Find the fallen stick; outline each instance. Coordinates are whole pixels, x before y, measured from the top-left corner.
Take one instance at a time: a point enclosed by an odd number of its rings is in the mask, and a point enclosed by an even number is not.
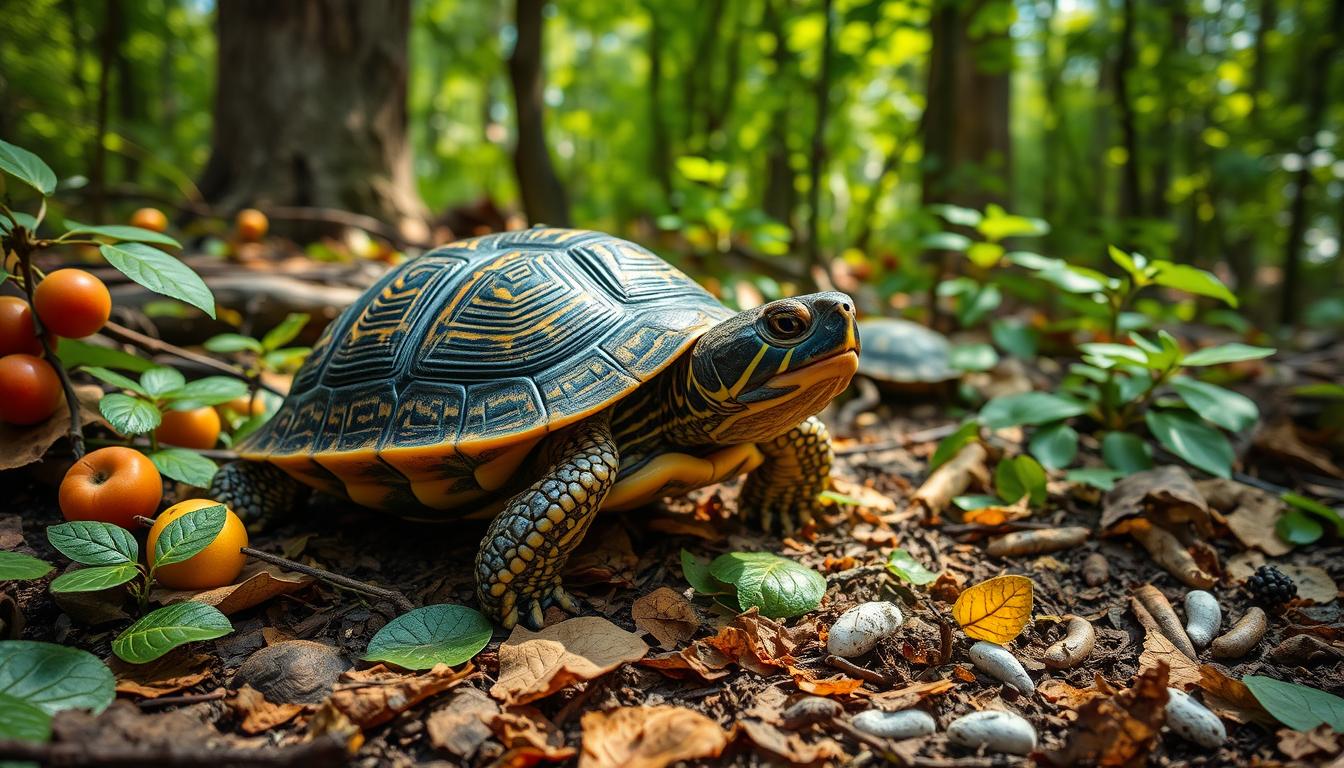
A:
[[[139,347],[150,353],[167,354],[202,367],[258,386],[280,397],[284,397],[286,393],[278,390],[259,380],[254,381],[236,367],[208,356],[191,351],[138,332],[114,322],[108,321],[101,332],[116,340]]]

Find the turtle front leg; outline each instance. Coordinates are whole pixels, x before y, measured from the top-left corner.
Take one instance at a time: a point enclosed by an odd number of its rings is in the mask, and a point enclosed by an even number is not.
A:
[[[776,439],[756,444],[766,458],[762,465],[749,474],[743,486],[739,502],[742,516],[755,515],[764,530],[787,534],[812,521],[822,506],[820,494],[827,489],[834,456],[828,431],[821,420],[814,415]]]
[[[292,513],[308,493],[309,489],[275,466],[269,463],[240,460],[225,465],[216,472],[208,492],[209,498],[226,505],[250,527],[264,527],[283,515]]]
[[[618,451],[610,429],[608,413],[604,412],[580,423],[555,445],[550,454],[552,463],[532,486],[512,497],[488,529],[476,559],[477,595],[483,609],[506,628],[511,628],[521,619],[531,628],[540,629],[543,624],[543,608],[554,603],[570,613],[578,612],[578,604],[562,589],[560,573],[571,552],[577,547],[617,477]]]

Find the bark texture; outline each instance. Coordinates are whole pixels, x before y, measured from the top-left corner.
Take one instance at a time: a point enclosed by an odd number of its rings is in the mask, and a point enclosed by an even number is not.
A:
[[[514,155],[515,169],[525,212],[530,223],[564,227],[570,225],[569,205],[565,191],[555,171],[546,142],[544,122],[543,33],[545,0],[516,0],[516,44],[507,64],[514,94],[517,122],[517,134]]]

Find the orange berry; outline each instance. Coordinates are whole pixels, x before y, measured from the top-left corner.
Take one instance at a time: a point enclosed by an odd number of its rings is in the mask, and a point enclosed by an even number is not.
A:
[[[17,353],[21,353],[39,356],[43,354],[42,342],[36,334],[32,311],[27,302],[17,297],[9,296],[0,296],[0,356]]]
[[[145,207],[135,211],[130,218],[129,223],[133,226],[157,232],[165,232],[169,223],[165,214],[157,208]]]
[[[202,407],[186,411],[168,410],[162,414],[162,421],[155,434],[159,442],[169,445],[197,449],[208,449],[214,447],[219,437],[221,429],[221,420],[217,411],[211,407]]]
[[[187,560],[158,568],[155,573],[157,580],[165,586],[175,589],[188,589],[197,590],[212,589],[232,584],[241,572],[247,557],[239,550],[248,545],[247,531],[241,520],[229,509],[223,528],[213,541],[202,550]],[[146,551],[148,562],[153,563],[160,534],[175,519],[187,513],[219,504],[209,499],[194,499],[181,502],[167,509],[157,518],[148,535]]]
[[[247,242],[254,242],[264,237],[269,228],[269,221],[265,214],[258,210],[250,208],[241,211],[236,215],[235,223],[237,234],[240,240]]]
[[[138,527],[135,516],[152,517],[163,496],[162,478],[154,464],[141,452],[127,447],[114,446],[99,449],[86,455],[69,469],[59,489],[59,504],[65,518],[72,521],[87,520],[107,522],[130,529]]]
[[[20,425],[32,425],[46,420],[60,405],[62,394],[60,379],[49,363],[40,357],[21,353],[8,355],[0,358],[0,421]]]
[[[68,268],[49,273],[34,289],[34,306],[44,327],[55,334],[68,338],[81,338],[97,332],[107,323],[111,313],[111,298],[107,288],[99,278],[83,270]]]

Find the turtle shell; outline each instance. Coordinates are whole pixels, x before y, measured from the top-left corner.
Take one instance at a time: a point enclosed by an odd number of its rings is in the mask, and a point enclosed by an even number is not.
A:
[[[863,341],[863,353],[860,358],[858,373],[878,381],[893,384],[933,385],[959,379],[961,373],[950,366],[950,343],[943,335],[920,324],[905,320],[889,318],[876,318],[859,321],[859,334]]]
[[[597,232],[540,228],[474,238],[434,250],[392,269],[328,327],[297,374],[291,391],[274,418],[238,447],[244,458],[270,461],[307,484],[374,508],[419,507],[450,510],[503,488],[532,447],[546,434],[597,412],[634,391],[666,367],[708,329],[733,313],[687,276],[639,245]]]

